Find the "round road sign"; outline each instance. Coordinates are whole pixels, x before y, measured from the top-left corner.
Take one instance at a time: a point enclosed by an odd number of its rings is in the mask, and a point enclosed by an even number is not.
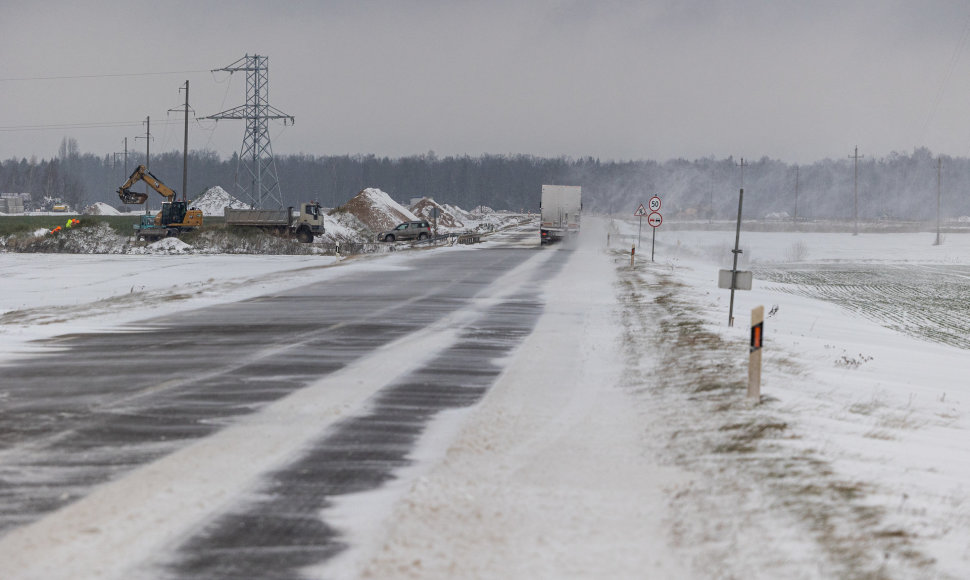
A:
[[[661,213],[653,212],[648,215],[648,223],[650,226],[655,228],[660,226],[662,222],[662,218]]]
[[[661,207],[661,199],[657,196],[653,196],[648,203],[649,210],[652,212],[657,212]]]

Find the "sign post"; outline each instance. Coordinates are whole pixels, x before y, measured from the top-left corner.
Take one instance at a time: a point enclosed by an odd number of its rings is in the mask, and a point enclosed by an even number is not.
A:
[[[733,327],[734,319],[733,315],[734,299],[734,295],[737,284],[737,271],[738,256],[742,251],[739,246],[739,242],[742,219],[743,193],[743,186],[739,192],[739,205],[737,223],[735,248],[731,251],[734,253],[732,272],[732,279],[729,312],[729,326]]]
[[[651,262],[654,262],[654,254],[656,230],[662,223],[662,216],[658,213],[661,207],[661,200],[659,196],[653,195],[648,202],[648,206],[651,213],[648,216],[648,223],[653,229],[651,252]]]
[[[637,247],[641,246],[640,245],[640,235],[642,231],[642,220],[643,216],[647,214],[647,212],[642,202],[634,213],[634,217],[635,216],[639,217],[639,225],[638,234]]]
[[[648,217],[648,223],[653,229],[652,243],[651,250],[651,261],[654,262],[654,253],[656,232],[657,228],[661,225],[662,221],[662,217],[660,213],[656,212],[651,212]]]
[[[764,306],[759,306],[751,310],[751,332],[749,358],[749,371],[747,395],[748,400],[755,403],[760,402],[760,394],[764,316]]]

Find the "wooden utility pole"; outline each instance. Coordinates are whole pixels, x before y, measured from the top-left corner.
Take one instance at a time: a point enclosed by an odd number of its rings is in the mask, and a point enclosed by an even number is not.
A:
[[[185,85],[184,126],[183,168],[182,191],[182,202],[186,201],[187,183],[187,161],[188,139],[188,123],[189,101],[189,80],[185,80]]]
[[[857,192],[858,170],[858,160],[865,157],[863,156],[859,156],[858,151],[858,147],[856,146],[854,151],[854,155],[850,155],[849,158],[854,159],[854,230],[853,235],[858,235],[859,232],[858,227],[858,196]]]
[[[713,183],[713,177],[711,177],[709,183],[710,187],[710,191],[709,193],[710,197],[709,220],[709,224],[713,223],[714,208],[713,199],[714,184]]]
[[[123,156],[124,160],[124,177],[127,178],[128,176],[128,148],[127,143],[128,139],[126,136],[123,141],[124,145],[124,151],[114,153],[114,160],[116,165],[117,156]]]
[[[938,156],[938,169],[937,198],[937,231],[936,240],[934,245],[942,245],[941,228],[941,182],[942,158]]]
[[[145,137],[140,137],[136,136],[135,139],[144,138],[146,141],[146,153],[145,166],[146,170],[150,170],[150,142],[151,138],[150,127],[150,117],[151,116],[147,117],[145,122],[146,126],[146,130]],[[151,192],[146,181],[145,190],[145,194],[147,195]],[[146,211],[148,207],[146,204]]]

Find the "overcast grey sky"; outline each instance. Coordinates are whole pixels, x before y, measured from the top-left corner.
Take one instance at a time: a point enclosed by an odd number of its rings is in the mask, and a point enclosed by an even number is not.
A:
[[[248,53],[268,56],[270,104],[296,118],[295,125],[270,124],[275,153],[411,155],[435,151],[439,156],[519,153],[624,160],[717,157],[775,158],[794,163],[846,157],[857,144],[861,154],[875,158],[925,145],[936,153],[970,157],[970,4],[964,1],[756,1],[510,0],[288,1],[48,2],[0,0],[0,157],[51,157],[65,135],[77,139],[83,153],[119,153],[127,136],[130,149],[145,150],[143,119],[152,119],[152,152],[182,149],[182,124],[180,87],[190,79],[190,103],[199,118],[245,103],[245,75],[207,72],[233,63]],[[192,121],[190,149],[210,148],[225,157],[240,149],[244,130],[242,121]]]

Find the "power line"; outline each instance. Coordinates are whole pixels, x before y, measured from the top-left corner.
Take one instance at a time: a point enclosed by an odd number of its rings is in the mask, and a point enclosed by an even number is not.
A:
[[[42,124],[32,125],[6,126],[0,126],[0,132],[31,131],[49,130],[80,129],[111,128],[141,126],[144,121],[112,121],[107,122],[67,123],[40,125]],[[163,125],[180,123],[177,119],[169,121],[158,121],[156,122]]]
[[[18,77],[0,78],[0,82],[34,81],[61,80],[91,79],[100,78],[134,77],[141,76],[157,76],[181,74],[204,73],[209,73],[209,70],[187,70],[183,71],[146,72],[132,73],[118,73],[100,74],[78,75],[47,76],[29,77]]]
[[[970,37],[970,15],[969,13],[963,28],[962,33],[950,59],[949,64],[934,101],[923,124],[920,135],[922,139],[935,116],[951,80],[954,71]]]

